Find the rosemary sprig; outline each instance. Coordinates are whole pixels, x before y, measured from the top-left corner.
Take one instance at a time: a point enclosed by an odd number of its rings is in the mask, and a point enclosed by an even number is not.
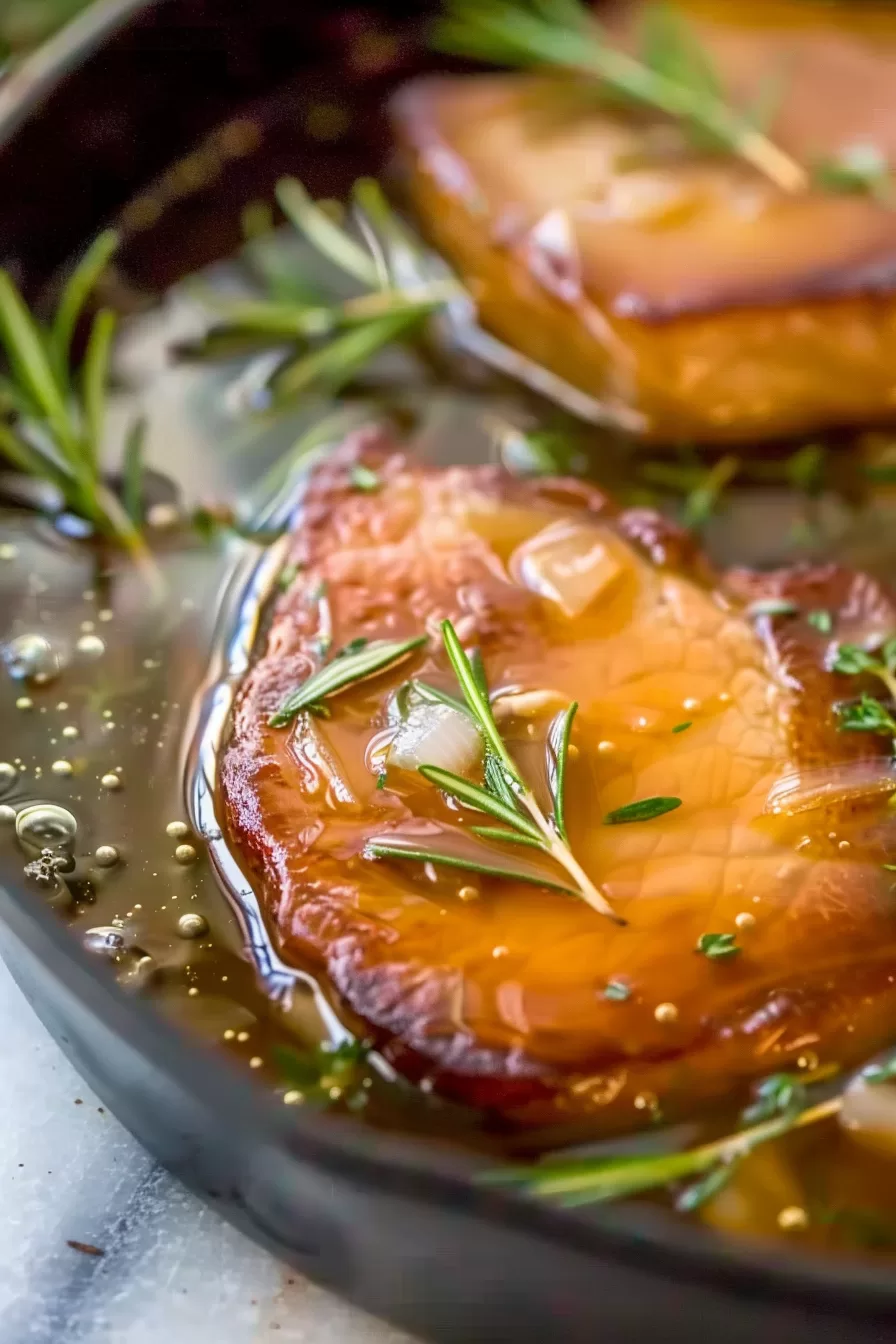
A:
[[[768,87],[753,109],[735,109],[726,103],[719,76],[689,25],[664,5],[652,6],[647,12],[640,50],[636,56],[611,45],[599,20],[578,0],[448,0],[446,16],[435,33],[437,45],[444,50],[506,66],[561,70],[588,81],[596,81],[603,93],[626,105],[650,109],[673,118],[702,149],[719,148],[740,157],[788,193],[804,191],[810,183],[806,169],[766,136],[760,123],[769,119],[771,111]]]
[[[268,721],[271,726],[280,727],[288,725],[302,710],[317,709],[320,702],[344,689],[390,668],[427,642],[427,636],[423,635],[402,641],[373,641],[351,651],[344,651],[309,677],[299,688],[288,695]]]
[[[792,1131],[835,1117],[842,1107],[845,1093],[811,1104],[806,1082],[829,1078],[834,1069],[822,1069],[810,1080],[795,1075],[779,1074],[764,1080],[756,1091],[756,1101],[742,1113],[742,1127],[734,1133],[682,1152],[604,1158],[550,1159],[531,1167],[511,1168],[486,1173],[482,1180],[490,1184],[511,1186],[537,1196],[553,1199],[568,1208],[616,1199],[687,1182],[676,1194],[676,1208],[690,1213],[719,1191],[733,1174],[740,1162],[759,1146]],[[870,1085],[896,1078],[896,1054],[887,1062],[867,1066],[859,1076]]]
[[[418,258],[422,250],[391,209],[376,182],[364,178],[354,184],[350,214],[362,234],[363,243],[323,205],[313,201],[298,181],[284,178],[276,189],[277,199],[291,226],[318,254],[362,292],[354,297],[333,302],[315,276],[308,276],[292,294],[285,290],[280,273],[263,272],[269,295],[260,300],[212,301],[222,316],[199,345],[186,348],[183,353],[216,358],[240,351],[283,350],[283,357],[268,379],[269,390],[280,400],[318,391],[333,395],[350,383],[375,355],[391,343],[417,336],[427,319],[464,291],[451,280],[420,284],[417,267],[408,265],[409,257]],[[251,239],[252,258],[258,257],[259,238]]]
[[[473,828],[484,838],[526,843],[548,854],[572,879],[561,888],[573,891],[599,913],[619,924],[624,923],[576,860],[565,837],[563,814],[563,787],[574,706],[567,713],[557,740],[553,790],[554,819],[548,820],[510,753],[493,716],[481,656],[467,655],[450,620],[442,622],[442,634],[446,653],[464,696],[466,710],[476,723],[483,740],[485,759],[485,788],[449,772],[426,764],[420,767],[421,774],[444,792],[471,809],[483,812],[502,822],[505,829]],[[489,871],[484,865],[490,860],[460,863],[457,857],[433,851],[411,853],[400,837],[372,840],[366,851],[375,858],[425,857],[426,861]],[[505,868],[504,876],[518,876],[511,868]],[[536,877],[544,885],[555,885]]]
[[[115,315],[104,309],[93,320],[80,379],[71,368],[71,345],[77,323],[91,292],[118,244],[117,234],[109,232],[100,236],[86,253],[65,286],[52,324],[46,328],[31,314],[10,275],[0,270],[0,342],[9,364],[10,376],[0,380],[0,398],[7,411],[0,423],[0,450],[19,471],[52,484],[67,508],[92,524],[98,535],[122,545],[145,565],[149,553],[141,536],[139,515],[142,490],[142,429],[134,425],[125,454],[128,504],[123,505],[104,481],[102,462],[110,352],[115,329]]]
[[[442,849],[410,843],[402,843],[401,837],[371,840],[365,848],[366,857],[377,859],[392,860],[401,859],[460,869],[467,872],[511,880],[572,894],[577,894],[575,888],[546,874],[541,870],[515,865],[498,857],[492,859],[452,854]],[[482,832],[488,835],[488,828],[482,828]]]

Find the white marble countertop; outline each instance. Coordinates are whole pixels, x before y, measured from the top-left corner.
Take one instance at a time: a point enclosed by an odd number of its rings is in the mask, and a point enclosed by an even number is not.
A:
[[[339,1302],[263,1252],[187,1191],[152,1160],[89,1091],[50,1038],[0,962],[0,1062],[4,1101],[0,1114],[0,1182],[3,1234],[0,1238],[0,1341],[4,1344],[188,1344],[259,1344],[270,1339],[285,1344],[412,1344],[407,1337]],[[101,1257],[71,1248],[71,1240],[102,1249]]]

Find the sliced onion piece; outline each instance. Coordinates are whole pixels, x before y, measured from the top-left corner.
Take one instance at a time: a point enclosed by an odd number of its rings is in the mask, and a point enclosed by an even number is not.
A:
[[[511,572],[523,586],[558,605],[568,617],[575,618],[585,611],[594,601],[615,585],[626,570],[623,545],[612,539],[606,531],[580,522],[560,521],[545,528],[520,546],[511,558]]]
[[[461,774],[468,772],[480,759],[482,750],[479,732],[469,714],[444,704],[425,701],[415,696],[408,699],[405,716],[399,725],[387,752],[386,764],[390,767],[415,771],[421,765],[432,765]]]
[[[847,1089],[838,1118],[841,1128],[863,1147],[890,1158],[896,1158],[896,1083],[871,1083],[859,1076]]]
[[[568,697],[555,690],[545,688],[527,691],[517,690],[502,691],[492,699],[492,710],[498,721],[512,717],[529,718],[548,714],[567,707],[570,702]]]

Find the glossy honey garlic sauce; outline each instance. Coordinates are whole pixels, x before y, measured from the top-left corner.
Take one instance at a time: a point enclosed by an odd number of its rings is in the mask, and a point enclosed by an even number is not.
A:
[[[222,780],[228,824],[260,885],[284,955],[315,963],[374,1034],[437,1090],[531,1125],[586,1115],[594,1131],[640,1127],[660,1108],[666,1116],[692,1115],[706,1099],[736,1096],[750,1080],[813,1054],[858,1063],[887,1042],[896,964],[890,875],[882,869],[895,828],[886,804],[894,783],[888,755],[862,736],[837,732],[832,707],[847,688],[824,664],[830,641],[885,632],[895,615],[877,585],[830,567],[751,578],[712,576],[684,537],[648,510],[613,513],[600,492],[571,481],[520,482],[493,468],[426,471],[370,434],[360,436],[313,477],[290,556],[298,571],[276,606],[268,645],[239,694]],[[417,767],[435,764],[481,779],[482,745],[462,720],[433,726],[434,707],[403,708],[401,687],[412,677],[458,694],[438,636],[447,617],[466,646],[480,649],[501,733],[537,795],[549,807],[547,745],[557,714],[577,702],[566,786],[569,845],[623,924],[615,923],[575,894],[547,889],[565,874],[539,855],[524,861],[546,885],[481,874],[476,867],[521,860],[473,831],[483,815],[446,797]],[[291,726],[270,722],[282,699],[323,661],[354,641],[402,640],[423,633],[427,642],[396,667],[332,696],[324,719],[302,711]],[[829,610],[832,633],[822,636],[803,616],[763,614],[762,593],[786,614],[787,599]],[[382,841],[442,854],[461,867],[370,856]],[[721,959],[699,950],[705,935],[727,935],[737,952]],[[360,461],[380,482],[374,494],[353,489],[351,472]],[[652,802],[660,815],[630,815],[631,804]],[[404,745],[416,714],[427,724]]]
[[[670,480],[670,463],[610,434],[584,433],[577,473],[514,457],[507,444],[554,422],[554,408],[465,366],[443,345],[389,354],[357,433],[335,432],[312,466],[288,469],[304,431],[334,407],[310,396],[284,409],[265,389],[279,355],[198,366],[173,357],[212,321],[192,291],[127,324],[117,359],[128,410],[151,408],[148,454],[164,497],[142,520],[160,585],[69,516],[36,519],[18,480],[4,476],[0,539],[0,859],[24,901],[49,902],[105,973],[214,1049],[284,1103],[363,1112],[364,1121],[467,1151],[474,1179],[522,1161],[527,1190],[548,1195],[535,1174],[568,1157],[585,1162],[581,1203],[630,1192],[696,1213],[719,1229],[853,1251],[896,1248],[896,1091],[889,1057],[896,1040],[896,826],[892,707],[896,681],[892,440],[870,434],[855,455],[818,443],[705,460],[683,447],[673,462],[704,506],[700,541],[669,520],[682,502],[653,488]],[[869,199],[783,201],[724,159],[650,169],[639,178],[655,205],[657,184],[709,193],[710,202],[644,219],[603,151],[633,134],[615,118],[535,144],[518,114],[516,78],[451,76],[400,95],[397,137],[419,222],[472,287],[484,325],[580,386],[611,362],[610,390],[648,436],[759,439],[805,426],[876,417],[891,405],[892,298],[855,292],[862,248],[889,268],[892,217]],[[580,239],[589,308],[532,280],[517,248],[520,202],[543,217],[583,172],[601,203]],[[728,20],[692,4],[714,50],[749,77],[793,33],[774,5],[732,7]],[[795,85],[814,96],[822,57],[890,69],[890,21],[873,32],[807,5],[816,41]],[[351,179],[371,148],[355,130],[313,147],[317,179]],[[507,759],[499,780],[457,658],[468,661]],[[621,1152],[654,1164],[650,1180],[606,1187],[602,1164]],[[227,296],[260,283],[248,262],[203,277]],[[292,280],[310,258],[294,238],[279,261]],[[402,651],[370,671],[339,677],[390,643]],[[496,219],[468,209],[471,172]],[[314,683],[325,689],[290,713],[283,704]],[[282,487],[257,510],[271,463]],[[624,289],[655,307],[618,312]],[[829,119],[854,116],[862,89]],[[815,273],[832,283],[815,304]]]

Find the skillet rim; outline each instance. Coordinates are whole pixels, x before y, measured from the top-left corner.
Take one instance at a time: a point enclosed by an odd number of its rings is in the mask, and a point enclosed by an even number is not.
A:
[[[244,1133],[247,1149],[268,1142],[293,1162],[304,1162],[414,1202],[472,1211],[477,1218],[611,1262],[615,1259],[668,1278],[680,1278],[774,1305],[803,1307],[813,1315],[828,1312],[871,1323],[896,1320],[896,1278],[886,1261],[879,1266],[835,1256],[811,1255],[770,1242],[768,1248],[699,1228],[673,1216],[646,1216],[638,1206],[601,1206],[597,1212],[575,1213],[492,1187],[486,1190],[471,1180],[469,1163],[432,1148],[426,1141],[381,1134],[351,1118],[283,1107],[213,1052],[194,1043],[141,1000],[127,995],[110,975],[99,974],[95,963],[48,907],[38,903],[8,869],[0,871],[0,912],[8,932],[104,1026],[182,1088]],[[0,79],[0,150],[4,149],[65,78],[141,15],[179,0],[95,0],[93,5]]]

